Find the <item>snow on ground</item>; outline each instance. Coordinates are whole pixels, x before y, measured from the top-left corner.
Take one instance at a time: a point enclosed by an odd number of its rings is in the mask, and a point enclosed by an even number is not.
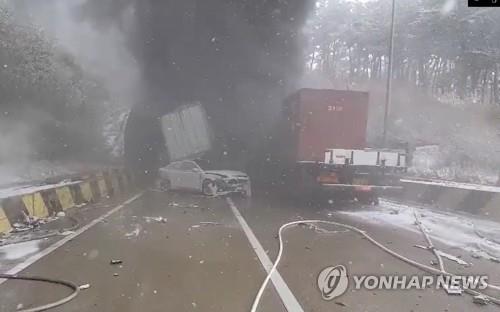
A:
[[[410,231],[421,233],[415,223],[414,209],[418,214],[421,222],[428,231],[431,238],[452,247],[457,247],[469,252],[474,256],[489,259],[500,259],[500,223],[476,218],[472,216],[448,212],[435,211],[425,207],[421,206],[416,207],[381,199],[379,207],[375,208],[371,206],[367,210],[345,211],[339,211],[338,213],[352,217],[361,219],[368,222],[383,225],[388,225],[403,228]]]
[[[401,182],[406,183],[411,183],[429,185],[439,186],[453,188],[469,190],[489,192],[500,193],[500,186],[480,185],[481,184],[464,183],[451,181],[437,180],[424,180],[404,179],[400,179]]]
[[[26,161],[3,163],[0,164],[0,185],[11,185],[16,183],[20,183],[32,181],[43,180],[51,177],[72,174],[77,172],[78,168],[76,165],[64,164],[46,161],[34,161],[26,160]]]
[[[455,151],[436,145],[426,145],[417,147],[413,152],[411,165],[408,169],[408,173],[413,176],[420,177],[459,181],[495,185],[498,178],[498,173],[493,168],[485,167],[482,162],[471,161],[470,159],[463,159],[460,161],[454,158]]]
[[[32,193],[49,188],[66,185],[70,182],[64,181],[68,176],[92,172],[106,168],[110,166],[88,163],[70,162],[29,161],[14,163],[4,163],[0,164],[0,199],[6,197]]]
[[[41,247],[42,240],[32,240],[34,241],[29,241],[21,243],[16,244],[12,244],[0,247],[0,260],[15,260],[29,256],[39,251]]]

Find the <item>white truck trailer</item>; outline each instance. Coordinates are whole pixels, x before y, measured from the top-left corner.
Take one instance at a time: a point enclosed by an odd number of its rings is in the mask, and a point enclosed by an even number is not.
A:
[[[205,110],[199,102],[182,106],[172,112],[161,117],[161,127],[167,150],[168,158],[170,162],[188,159],[194,159],[201,156],[212,148],[212,133],[207,115]]]

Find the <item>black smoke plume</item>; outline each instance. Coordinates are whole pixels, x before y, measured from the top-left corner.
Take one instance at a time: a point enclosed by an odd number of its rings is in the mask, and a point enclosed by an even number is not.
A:
[[[263,132],[278,111],[282,100],[294,86],[295,80],[300,77],[303,65],[301,29],[315,1],[308,0],[107,0],[88,0],[77,10],[80,18],[93,21],[97,27],[107,27],[112,23],[119,26],[126,35],[128,47],[134,56],[140,68],[143,82],[141,100],[133,109],[126,130],[125,146],[126,158],[134,167],[146,170],[154,169],[157,164],[157,156],[162,144],[157,117],[174,109],[179,105],[192,101],[199,101],[204,104],[211,118],[219,147],[236,158],[262,138]]]

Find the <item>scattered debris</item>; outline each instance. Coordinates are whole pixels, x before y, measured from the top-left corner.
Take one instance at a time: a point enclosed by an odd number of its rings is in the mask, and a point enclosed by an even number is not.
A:
[[[344,303],[339,301],[335,301],[335,304],[343,307],[347,307],[348,306]]]
[[[197,204],[180,204],[176,202],[172,202],[168,204],[168,205],[172,207],[185,208],[199,208],[199,205]]]
[[[200,264],[204,264],[204,260],[200,260],[199,262]]]
[[[198,224],[203,225],[222,225],[222,223],[216,222],[201,222]]]
[[[478,254],[474,252],[474,253],[471,254],[471,257],[477,259],[481,258],[482,257]]]
[[[84,285],[80,285],[79,288],[81,290],[89,289],[90,288],[90,284],[82,284]]]
[[[24,305],[21,303],[19,303],[16,307],[17,310],[20,310],[24,308]]]
[[[110,262],[111,266],[112,265],[122,264],[123,262],[122,260],[116,259],[112,259]]]
[[[489,260],[495,263],[500,263],[500,258],[495,255],[490,254],[489,252],[484,250],[480,248],[481,249],[474,249],[470,250],[472,259],[473,258],[476,259],[484,258],[483,259]]]
[[[141,229],[139,225],[138,224],[134,230],[130,232],[125,234],[126,237],[128,238],[133,237],[137,237],[140,233]]]
[[[57,212],[56,216],[59,217],[65,217],[66,215],[67,214],[63,211],[58,211],[60,212]]]
[[[463,291],[463,290],[460,286],[452,285],[444,285],[443,289],[444,288],[446,290],[447,294],[452,295],[462,295]]]
[[[500,263],[500,259],[495,257],[490,257],[489,260],[496,263]]]
[[[431,265],[436,266],[439,264],[437,260],[431,260],[430,263]]]
[[[392,209],[388,212],[392,215],[398,215],[399,214],[399,210],[393,209]]]
[[[219,226],[224,224],[217,222],[199,222],[199,224],[197,224],[190,226],[191,227],[187,229],[190,230],[192,228],[200,228],[202,226]]]
[[[118,277],[120,275],[118,273],[114,273],[113,275],[114,277]]]
[[[24,232],[28,231],[34,228],[34,226],[29,224],[18,223],[14,223],[12,226],[12,228],[13,228],[11,232],[13,233],[17,233]]]
[[[160,216],[158,217],[143,217],[146,222],[149,223],[153,221],[155,221],[161,223],[167,223],[167,218],[165,218]]]
[[[473,297],[473,303],[480,305],[485,305],[489,304],[490,301],[486,296],[482,295],[478,295]]]

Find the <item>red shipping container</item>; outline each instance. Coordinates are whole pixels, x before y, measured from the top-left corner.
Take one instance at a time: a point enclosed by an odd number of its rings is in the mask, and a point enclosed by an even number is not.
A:
[[[296,161],[324,161],[324,154],[327,148],[361,149],[366,147],[366,135],[368,115],[369,93],[357,91],[335,90],[301,89],[287,100],[288,113],[294,140]]]

